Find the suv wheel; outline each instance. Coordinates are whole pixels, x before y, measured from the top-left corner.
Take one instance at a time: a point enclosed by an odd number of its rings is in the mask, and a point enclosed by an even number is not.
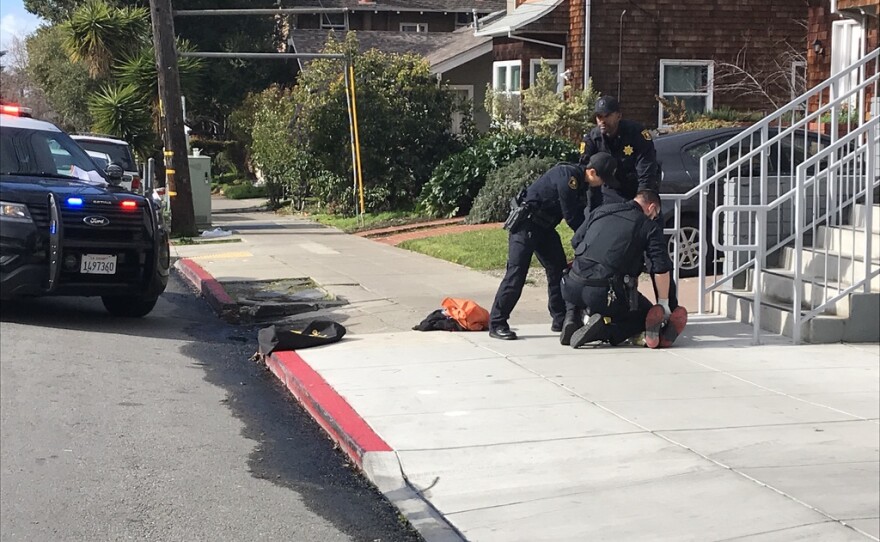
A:
[[[138,296],[102,296],[102,302],[107,311],[114,316],[138,318],[146,315],[151,312],[158,300],[156,297],[146,298]]]

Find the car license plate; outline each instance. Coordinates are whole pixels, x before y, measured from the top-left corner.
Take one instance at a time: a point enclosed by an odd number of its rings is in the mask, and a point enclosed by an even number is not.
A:
[[[117,255],[93,254],[83,254],[81,260],[81,265],[80,272],[84,274],[115,274],[117,261]]]

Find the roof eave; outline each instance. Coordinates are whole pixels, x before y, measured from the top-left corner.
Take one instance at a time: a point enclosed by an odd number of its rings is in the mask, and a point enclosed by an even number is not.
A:
[[[493,46],[491,41],[486,41],[466,51],[457,54],[451,57],[432,64],[430,68],[432,73],[441,74],[451,70],[478,58],[483,55],[491,53]]]

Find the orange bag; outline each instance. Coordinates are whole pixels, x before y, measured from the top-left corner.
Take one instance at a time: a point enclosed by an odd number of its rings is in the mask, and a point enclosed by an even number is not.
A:
[[[488,329],[489,319],[489,312],[472,300],[446,297],[440,304],[446,310],[447,314],[461,325],[465,330],[472,331],[482,331]]]

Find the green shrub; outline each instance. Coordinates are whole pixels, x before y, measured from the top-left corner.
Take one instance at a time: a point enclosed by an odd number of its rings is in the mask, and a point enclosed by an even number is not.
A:
[[[233,185],[225,185],[223,189],[223,195],[229,199],[263,198],[267,197],[267,191],[265,186],[256,186],[252,184],[246,183],[245,184]]]
[[[557,163],[556,159],[522,156],[489,174],[485,184],[475,199],[470,213],[466,222],[473,224],[504,221],[507,217],[510,209],[509,200],[514,197],[524,188]]]
[[[692,121],[684,122],[670,126],[668,129],[671,132],[681,132],[698,130],[724,128],[740,126],[742,124],[738,122],[707,118],[703,117]]]
[[[239,177],[238,173],[230,172],[228,173],[221,173],[214,176],[214,182],[219,185],[231,184]]]
[[[546,158],[558,161],[576,161],[578,155],[576,147],[569,142],[564,140],[534,135],[516,131],[499,131],[485,136],[473,146],[444,160],[435,169],[431,178],[424,186],[419,199],[420,209],[429,216],[450,216],[463,215],[469,212],[474,199],[485,183],[488,174],[521,156]]]
[[[700,120],[704,118],[719,120],[742,122],[756,122],[762,119],[764,116],[762,112],[737,110],[727,106],[721,106],[703,114],[695,116],[694,120]]]

